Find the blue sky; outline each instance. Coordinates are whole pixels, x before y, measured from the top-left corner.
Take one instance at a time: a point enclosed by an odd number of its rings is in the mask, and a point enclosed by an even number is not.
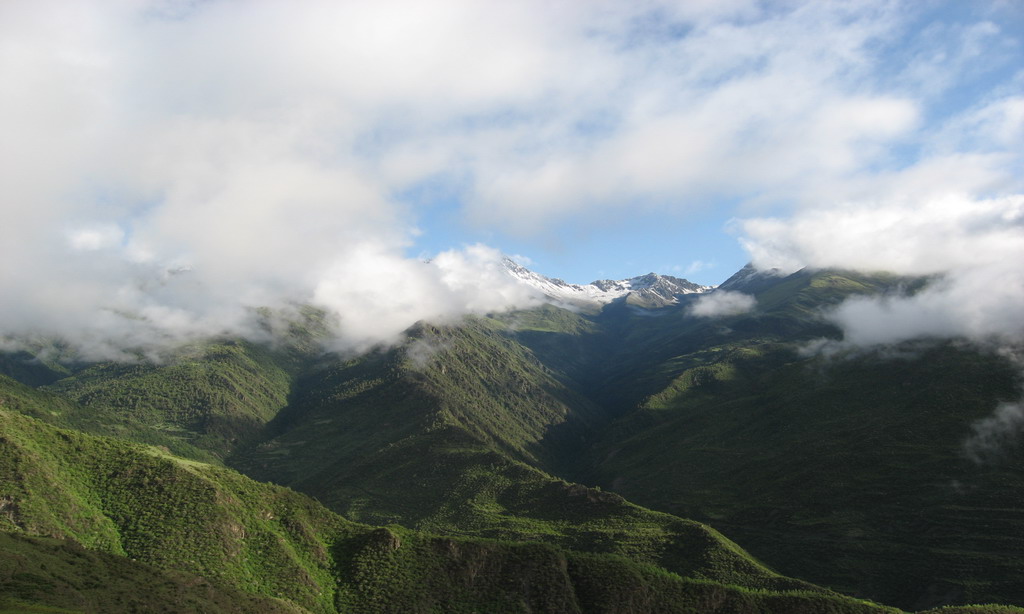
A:
[[[1024,307],[1024,273],[1006,263],[1024,261],[1024,5],[1015,0],[855,1],[662,0],[577,2],[446,0],[316,1],[42,0],[0,3],[0,286],[0,335],[50,334],[110,341],[98,354],[214,332],[245,332],[251,308],[312,302],[337,315],[340,336],[357,345],[394,335],[413,322],[529,305],[532,298],[494,277],[497,254],[515,255],[540,273],[578,283],[658,272],[716,285],[750,260],[763,269],[826,265],[947,276],[950,290],[927,305],[937,322],[983,320]],[[949,311],[972,280],[1000,277],[1011,291],[968,314]]]
[[[727,229],[731,207],[709,205],[705,210],[678,214],[671,211],[635,213],[618,211],[594,220],[574,220],[553,225],[537,235],[511,236],[498,227],[482,228],[466,223],[460,215],[458,202],[446,200],[427,205],[419,216],[421,233],[408,251],[411,256],[428,258],[437,253],[455,247],[480,243],[493,246],[536,271],[551,277],[561,278],[571,283],[584,284],[600,279],[623,279],[652,272],[677,276],[708,285],[718,284],[749,261],[749,256]]]

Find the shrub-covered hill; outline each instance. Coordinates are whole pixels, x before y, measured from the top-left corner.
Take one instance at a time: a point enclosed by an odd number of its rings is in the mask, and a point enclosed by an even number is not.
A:
[[[444,492],[414,487],[416,468],[408,462],[423,463],[428,452],[435,473],[447,466],[433,455],[448,456],[458,467],[453,469],[452,478],[461,472],[466,451],[491,452],[505,462],[518,461],[543,469],[554,465],[569,447],[577,446],[607,420],[601,411],[579,392],[572,389],[506,333],[506,324],[480,317],[454,326],[439,327],[422,324],[411,330],[404,345],[344,361],[324,362],[298,380],[288,406],[267,427],[265,440],[237,451],[230,462],[252,475],[297,487],[332,503],[343,498],[371,500],[360,506],[387,522],[390,506],[402,504],[395,499],[415,495],[438,499]],[[379,471],[388,471],[390,481],[380,485],[394,488],[395,493],[372,500]],[[425,502],[416,500],[415,507],[421,509]],[[481,464],[477,458],[467,464]]]
[[[298,614],[307,611],[286,601],[250,594],[229,586],[212,584],[203,578],[172,569],[160,569],[125,557],[85,548],[73,540],[31,537],[24,534],[0,532],[0,614],[47,614],[143,612],[152,613],[203,612],[210,614],[247,614],[257,612],[269,614]]]
[[[74,371],[37,388],[30,387],[31,378],[16,381],[7,375],[22,376],[32,359],[8,354],[6,362],[0,361],[0,372],[8,404],[18,404],[18,410],[49,422],[100,435],[109,435],[165,447],[177,454],[198,460],[217,463],[237,446],[260,433],[265,423],[286,405],[292,382],[288,355],[267,347],[239,341],[217,340],[183,348],[161,363],[148,362],[79,364]]]
[[[133,364],[103,363],[90,365],[44,388],[78,404],[80,408],[72,417],[72,422],[81,428],[164,445],[178,453],[205,460],[223,459],[240,442],[253,437],[286,405],[292,379],[286,355],[263,346],[237,341],[222,341],[183,348],[163,363],[138,362]]]
[[[10,411],[0,411],[0,526],[5,532],[0,560],[0,607],[7,611],[94,612],[164,611],[397,612],[461,611],[518,612],[871,612],[892,610],[805,585],[776,590],[718,582],[708,578],[684,578],[660,568],[618,556],[576,553],[548,545],[437,537],[397,527],[376,529],[348,522],[312,500],[284,488],[258,483],[227,469],[170,456],[150,447],[60,429]]]
[[[254,316],[266,339],[261,344],[232,338],[217,338],[185,344],[153,356],[140,353],[128,362],[89,362],[58,342],[20,341],[21,345],[38,351],[0,352],[0,377],[9,376],[26,386],[16,393],[9,389],[8,398],[18,397],[23,408],[49,406],[45,413],[31,413],[42,419],[95,434],[108,435],[163,446],[179,455],[216,464],[238,447],[261,433],[265,424],[287,405],[295,377],[317,361],[324,351],[320,342],[327,333],[324,312],[303,306],[285,314],[258,309]]]
[[[684,371],[672,385],[609,431],[594,452],[597,481],[645,505],[709,522],[784,572],[909,608],[943,600],[1024,603],[1024,510],[1019,503],[1024,487],[1019,449],[975,463],[966,453],[965,442],[973,435],[972,423],[988,418],[1000,402],[1015,397],[1014,371],[997,357],[949,346],[918,349],[919,354],[894,358],[871,354],[837,360],[801,359],[793,354],[722,349],[718,361]]]

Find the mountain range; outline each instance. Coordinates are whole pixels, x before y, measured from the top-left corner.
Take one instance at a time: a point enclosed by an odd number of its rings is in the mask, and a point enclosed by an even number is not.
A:
[[[412,326],[399,342],[356,355],[327,352],[330,318],[312,306],[301,309],[267,343],[224,336],[178,346],[160,362],[81,362],[54,340],[25,343],[0,357],[0,612],[900,612],[1023,612],[1024,598],[1024,447],[1014,434],[985,438],[999,409],[1019,402],[1021,374],[1014,347],[985,347],[959,339],[925,339],[868,348],[846,347],[828,312],[847,298],[917,291],[930,280],[836,270],[758,271],[748,266],[716,288],[656,274],[580,286],[542,276],[506,259],[506,273],[547,298],[540,307]],[[701,311],[698,305],[736,296],[743,307]]]
[[[642,307],[663,307],[678,303],[681,297],[711,291],[713,287],[696,284],[680,278],[652,273],[623,280],[597,280],[586,285],[569,284],[560,279],[551,278],[535,273],[506,257],[502,262],[505,270],[513,279],[538,290],[555,303],[571,308],[590,308],[599,307],[615,301],[622,301]]]

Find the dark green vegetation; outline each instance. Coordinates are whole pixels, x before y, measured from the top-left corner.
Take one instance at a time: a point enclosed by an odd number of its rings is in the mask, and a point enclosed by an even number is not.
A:
[[[849,350],[831,358],[801,356],[796,342],[821,334],[804,314],[847,289],[860,290],[865,281],[848,274],[823,273],[791,277],[759,294],[759,313],[719,321],[729,331],[693,346],[685,336],[672,342],[681,352],[640,367],[650,377],[633,388],[634,408],[601,435],[589,457],[587,478],[646,506],[711,523],[779,571],[844,591],[912,609],[941,603],[991,601],[1024,604],[1024,531],[1022,457],[1018,448],[996,462],[979,465],[966,457],[963,443],[972,433],[971,424],[990,415],[1000,402],[1019,398],[1019,372],[1000,355],[949,342],[930,341],[865,352]]]
[[[1010,612],[1018,609],[967,603],[1024,603],[1024,454],[1014,446],[974,463],[963,451],[973,423],[1019,397],[1019,374],[1005,357],[956,342],[925,340],[892,348],[817,354],[804,348],[842,335],[821,314],[850,295],[916,290],[923,281],[823,270],[783,278],[738,276],[726,286],[757,295],[758,307],[751,313],[713,319],[690,316],[688,296],[677,305],[644,310],[623,301],[586,315],[553,306],[443,326],[416,325],[401,345],[349,359],[320,354],[323,317],[311,310],[267,332],[274,344],[222,339],[179,349],[159,365],[38,361],[28,352],[0,355],[0,440],[0,520],[17,562],[0,559],[0,591],[15,612],[25,604],[86,611],[127,611],[131,584],[156,585],[150,605],[192,600],[204,611],[815,612],[895,611],[819,588],[915,610],[955,603],[963,607],[935,612]],[[96,573],[86,578],[72,562],[84,555]],[[67,541],[31,540],[25,534]]]
[[[1024,601],[1020,555],[1024,548],[1024,509],[1020,504],[1020,462],[978,465],[965,458],[963,446],[971,421],[983,418],[995,408],[995,399],[979,404],[976,400],[1013,395],[1012,372],[996,358],[944,346],[924,349],[913,359],[881,359],[875,354],[840,361],[786,361],[780,356],[732,353],[710,366],[688,370],[667,390],[651,398],[623,424],[623,430],[602,441],[595,456],[598,478],[637,502],[712,523],[763,559],[792,575],[911,608],[934,599]],[[653,465],[663,468],[657,475],[646,470]]]
[[[0,613],[143,612],[207,612],[213,614],[259,612],[270,614],[292,614],[303,611],[279,600],[249,594],[226,585],[214,585],[200,577],[173,570],[163,570],[119,556],[84,548],[75,541],[30,537],[18,534],[0,533]]]

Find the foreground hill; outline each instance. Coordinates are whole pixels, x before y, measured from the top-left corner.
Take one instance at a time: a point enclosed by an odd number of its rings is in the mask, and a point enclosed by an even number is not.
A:
[[[761,575],[792,588],[770,590],[699,578],[687,578],[619,556],[575,553],[547,545],[438,537],[394,527],[376,529],[344,520],[312,500],[281,487],[254,482],[230,470],[169,456],[154,448],[59,429],[22,415],[0,410],[0,502],[0,544],[0,611],[99,612],[166,611],[249,612],[402,612],[455,611],[524,612],[870,612],[895,611],[781,578],[761,569]],[[737,548],[722,543],[740,566],[754,566]],[[713,551],[714,543],[694,546]]]

